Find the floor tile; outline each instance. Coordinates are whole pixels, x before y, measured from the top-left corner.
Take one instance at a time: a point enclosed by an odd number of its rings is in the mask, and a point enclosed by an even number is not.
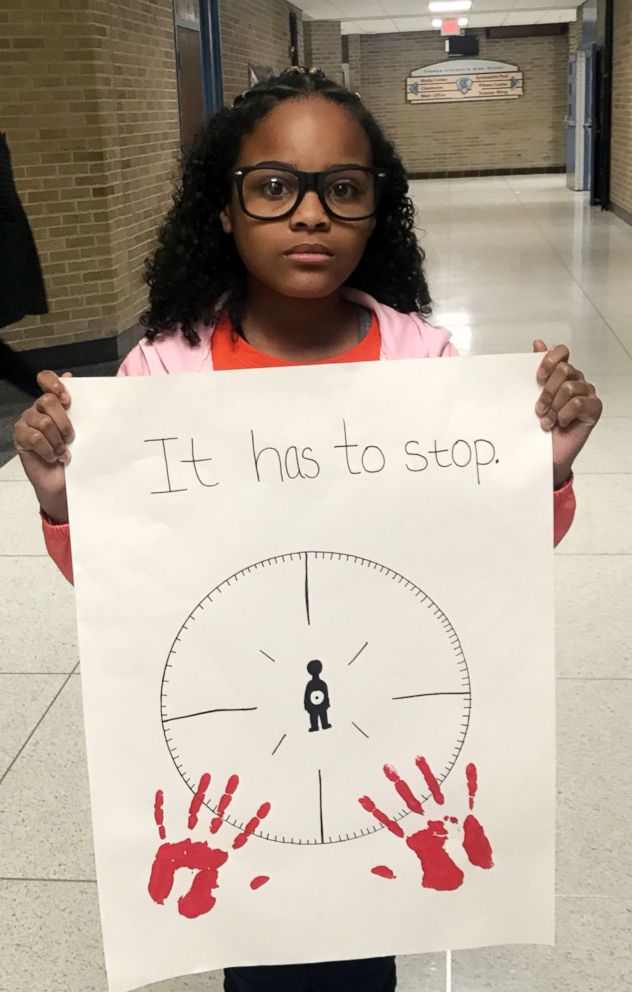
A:
[[[566,344],[570,350],[572,364],[584,373],[587,378],[593,379],[600,373],[616,373],[627,372],[632,375],[632,360],[606,326],[594,321],[591,327],[589,322],[578,323],[573,332],[553,334],[550,325],[562,322],[551,319],[545,323],[538,321],[522,322],[508,315],[504,321],[478,321],[471,324],[471,354],[497,354],[532,351],[534,338],[541,338],[551,347],[555,344]],[[439,312],[437,322],[442,323]]]
[[[94,879],[95,875],[87,772],[79,677],[72,676],[2,784],[2,802],[0,806],[0,878]]]
[[[0,780],[26,740],[51,703],[64,681],[63,676],[51,674],[31,675],[14,675],[0,674]]]
[[[557,686],[557,756],[558,778],[556,890],[563,896],[594,896],[631,898],[632,846],[629,842],[629,825],[632,814],[632,796],[624,784],[629,782],[629,764],[630,714],[632,710],[632,681],[559,680]]]
[[[627,554],[632,555],[632,528],[631,524],[632,490],[632,477],[624,475],[579,475],[576,480],[577,508],[575,520],[570,531],[558,548],[558,554]]]
[[[18,455],[10,458],[4,465],[0,465],[0,482],[7,481],[25,481],[25,475]]]
[[[630,592],[632,588],[632,556],[578,556],[558,554],[555,558],[556,658],[558,678],[632,678],[632,610],[630,606]]]
[[[602,374],[595,375],[594,383],[597,392],[603,403],[604,408],[603,417],[632,417],[632,375],[620,374]]]
[[[45,555],[46,551],[42,533],[38,504],[32,487],[28,481],[18,482],[0,481],[0,519],[2,523],[0,530],[0,555]]]
[[[414,955],[397,958],[397,992],[444,992],[446,985],[446,954],[439,954]]]
[[[618,898],[562,898],[557,899],[557,942],[555,947],[527,946],[488,948],[453,953],[452,992],[622,992],[628,986],[630,965],[629,936],[632,923],[632,901]]]
[[[0,881],[0,931],[2,935],[2,971],[0,975],[0,992],[107,992],[96,885],[87,883]],[[221,972],[186,977],[145,987],[145,992],[220,992],[223,983]]]
[[[593,431],[585,447],[580,454],[574,467],[575,473],[587,474],[616,473],[632,473],[632,418],[618,418],[610,416],[602,419]]]
[[[74,669],[78,661],[74,590],[48,557],[0,557],[0,601],[2,605],[2,651],[0,655],[0,672],[30,673],[69,672]]]

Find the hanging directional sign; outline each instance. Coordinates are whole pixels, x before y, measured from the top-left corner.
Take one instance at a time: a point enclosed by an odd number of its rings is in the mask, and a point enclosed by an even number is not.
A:
[[[426,103],[483,100],[515,99],[524,95],[523,74],[517,66],[501,62],[479,59],[460,59],[440,62],[414,70],[406,81],[406,98],[408,103]]]

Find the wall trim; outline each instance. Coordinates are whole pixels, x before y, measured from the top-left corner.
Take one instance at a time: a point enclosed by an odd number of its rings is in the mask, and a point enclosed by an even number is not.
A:
[[[64,371],[69,368],[79,367],[120,361],[144,336],[145,330],[138,322],[117,336],[69,343],[62,345],[51,345],[34,349],[21,349],[20,352],[30,365],[38,371],[49,368],[55,371]]]
[[[461,178],[514,175],[549,174],[562,174],[566,172],[566,165],[521,167],[510,168],[455,170],[421,171],[412,171],[407,173],[409,180],[441,178]]]
[[[632,226],[632,212],[629,211],[610,201],[608,208],[620,219]]]

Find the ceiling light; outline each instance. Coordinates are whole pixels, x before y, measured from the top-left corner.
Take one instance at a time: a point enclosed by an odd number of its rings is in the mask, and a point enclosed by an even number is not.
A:
[[[441,18],[435,18],[433,19],[432,20],[432,27],[438,29],[442,27],[443,22]]]
[[[467,26],[469,22],[469,18],[467,17],[462,17],[458,18],[458,26],[463,28]]]
[[[428,8],[431,13],[444,13],[465,12],[471,10],[472,4],[472,0],[434,0],[428,4]]]

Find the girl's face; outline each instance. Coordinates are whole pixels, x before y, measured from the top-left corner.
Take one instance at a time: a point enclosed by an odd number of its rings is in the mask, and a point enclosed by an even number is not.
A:
[[[308,299],[323,298],[335,293],[346,281],[360,262],[368,239],[375,228],[375,220],[349,221],[330,218],[315,191],[308,191],[294,213],[282,219],[255,220],[241,210],[237,189],[233,186],[230,201],[220,216],[225,233],[232,233],[237,250],[251,277],[272,290],[287,297]],[[238,160],[235,164],[237,168],[272,162],[308,172],[319,172],[340,165],[372,166],[371,149],[364,130],[351,114],[327,99],[312,96],[287,100],[270,112],[243,142]],[[310,260],[291,251],[306,244],[323,246],[329,253],[325,260]]]

